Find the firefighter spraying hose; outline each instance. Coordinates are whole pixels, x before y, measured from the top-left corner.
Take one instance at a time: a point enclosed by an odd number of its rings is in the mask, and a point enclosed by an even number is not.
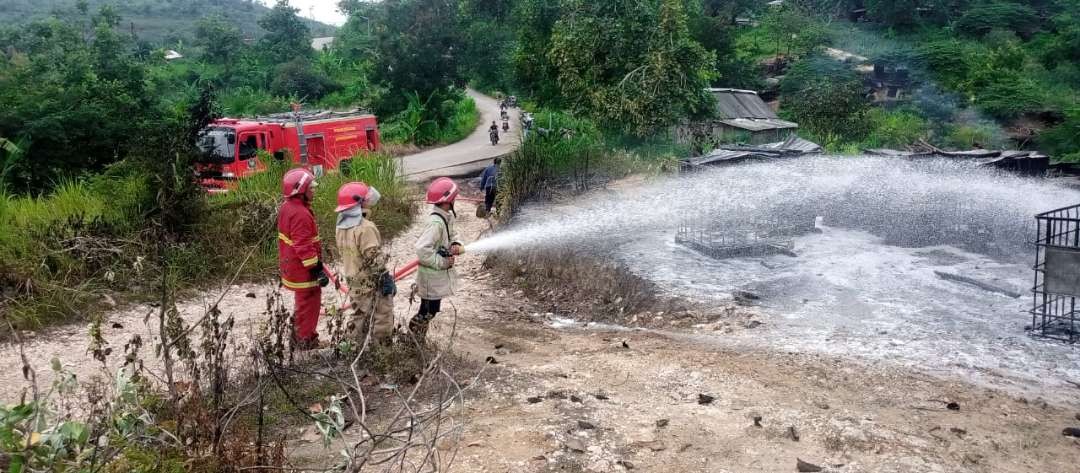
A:
[[[435,180],[429,185],[426,195],[426,202],[432,205],[431,213],[415,246],[418,261],[417,276],[410,299],[417,296],[421,299],[418,313],[409,321],[408,328],[415,338],[421,341],[425,339],[429,324],[441,310],[441,300],[455,293],[457,277],[455,268],[456,257],[464,253],[464,246],[458,239],[455,231],[456,215],[454,205],[460,190],[459,186],[449,178],[443,177]]]

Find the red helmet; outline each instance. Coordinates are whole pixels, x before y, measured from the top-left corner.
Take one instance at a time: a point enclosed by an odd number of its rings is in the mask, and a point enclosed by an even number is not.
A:
[[[350,182],[341,186],[338,192],[337,201],[338,205],[334,212],[341,212],[362,204],[367,198],[370,190],[369,186],[362,182]]]
[[[282,190],[283,194],[287,199],[298,195],[302,195],[307,193],[309,189],[315,187],[315,175],[305,168],[297,168],[288,171],[284,176],[282,184]]]
[[[457,198],[459,191],[459,186],[451,179],[444,176],[433,181],[429,186],[427,192],[427,203],[434,204],[453,203]]]

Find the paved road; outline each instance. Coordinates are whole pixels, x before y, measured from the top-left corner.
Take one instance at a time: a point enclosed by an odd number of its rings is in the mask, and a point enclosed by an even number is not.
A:
[[[518,127],[520,123],[518,117],[519,109],[510,109],[511,118],[509,133],[500,132],[500,140],[498,145],[492,146],[489,138],[488,129],[494,120],[501,126],[499,104],[495,99],[470,89],[466,93],[475,100],[477,108],[481,114],[481,119],[476,130],[462,141],[446,146],[429,150],[400,158],[401,164],[408,181],[423,181],[443,175],[458,176],[480,171],[495,157],[507,155],[517,147],[520,137]]]

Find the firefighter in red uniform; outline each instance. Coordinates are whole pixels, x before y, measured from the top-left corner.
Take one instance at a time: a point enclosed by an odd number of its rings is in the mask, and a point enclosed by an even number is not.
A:
[[[279,267],[283,286],[294,292],[295,301],[294,318],[294,346],[299,349],[310,349],[318,347],[317,325],[321,308],[321,287],[328,285],[328,279],[323,270],[321,247],[314,215],[310,207],[316,178],[308,169],[299,168],[286,172],[283,181],[283,193],[286,199],[279,212],[277,225],[278,229]]]

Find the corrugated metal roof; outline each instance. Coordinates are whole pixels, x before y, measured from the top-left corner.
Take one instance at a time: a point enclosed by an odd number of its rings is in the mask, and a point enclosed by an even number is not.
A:
[[[755,156],[754,152],[744,151],[734,151],[717,149],[707,155],[686,160],[687,164],[698,166],[709,164],[728,163],[738,162]]]
[[[722,165],[739,163],[747,160],[764,159],[772,159],[801,156],[821,152],[821,147],[814,143],[796,136],[794,136],[784,141],[755,147],[741,146],[722,146],[703,156],[686,158],[682,161],[690,167],[709,165]]]
[[[771,119],[737,118],[735,119],[723,119],[718,121],[726,125],[754,132],[773,129],[793,129],[799,126],[795,123],[776,118]]]
[[[756,92],[747,90],[718,88],[708,89],[717,101],[718,117],[722,119],[777,119],[778,117],[759,96]]]
[[[973,158],[992,158],[1000,156],[1003,152],[999,151],[987,150],[979,149],[974,150],[947,152],[940,153],[945,156],[950,157]]]
[[[794,151],[799,151],[805,153],[816,153],[822,151],[822,147],[815,143],[804,139],[796,135],[792,135],[786,141],[761,145],[760,148]]]

